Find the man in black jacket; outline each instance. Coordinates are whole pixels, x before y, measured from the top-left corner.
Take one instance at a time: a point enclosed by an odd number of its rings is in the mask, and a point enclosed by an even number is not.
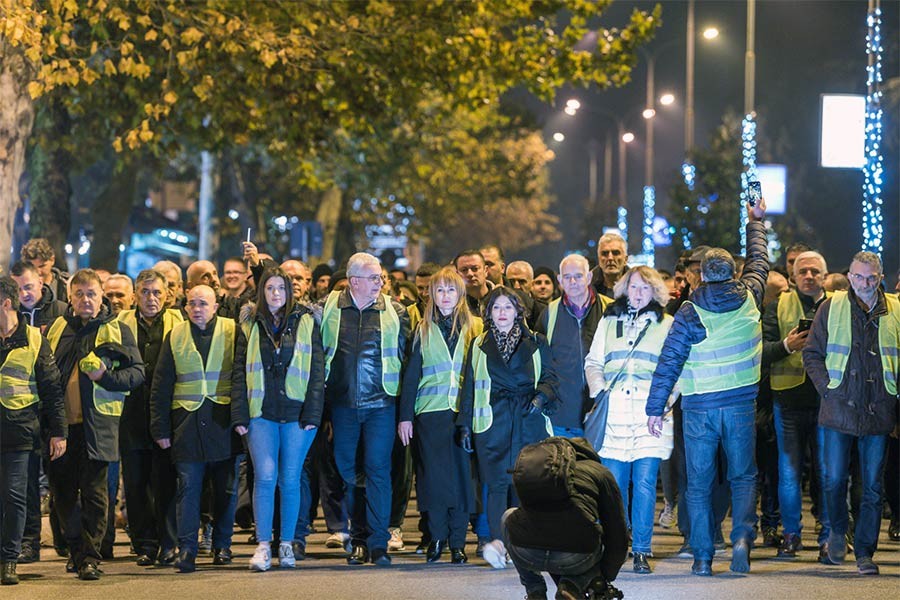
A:
[[[358,252],[349,259],[347,271],[349,286],[345,291],[329,293],[322,304],[321,328],[326,357],[326,405],[331,409],[336,464],[347,489],[348,511],[352,518],[351,542],[353,547],[348,564],[363,564],[370,559],[377,565],[386,566],[392,562],[387,554],[388,530],[391,506],[391,455],[396,427],[396,405],[409,331],[408,313],[403,306],[380,293],[383,284],[380,263],[375,256]]]
[[[67,292],[68,274],[55,267],[56,256],[54,251],[46,238],[33,238],[22,247],[20,255],[21,260],[33,265],[38,272],[43,283],[50,287],[52,299],[67,302],[68,298]]]
[[[54,300],[50,287],[42,282],[37,270],[28,262],[21,261],[14,264],[10,270],[12,278],[18,286],[19,312],[20,318],[28,324],[38,328],[43,335],[49,326],[56,318],[65,314],[67,307],[65,302]],[[19,558],[19,563],[24,564],[40,560],[40,546],[42,522],[41,513],[41,470],[42,452],[37,445],[29,458],[27,511],[25,530],[22,540],[22,551]],[[51,514],[51,526],[54,536],[54,545],[60,548],[65,548],[65,543],[55,516]],[[43,472],[47,470],[46,461]]]
[[[72,315],[58,318],[50,327],[47,334],[63,381],[68,432],[68,451],[63,458],[50,464],[49,476],[56,509],[71,551],[73,565],[82,580],[99,580],[100,544],[106,531],[108,507],[107,472],[109,463],[118,461],[118,431],[125,395],[144,382],[144,368],[133,335],[116,321],[104,301],[99,277],[92,269],[82,269],[74,274],[70,283]],[[77,524],[69,521],[80,500],[81,518]]]
[[[30,489],[29,463],[35,446],[41,439],[41,422],[45,423],[49,439],[49,456],[52,461],[63,455],[66,449],[66,427],[64,403],[59,374],[48,343],[35,328],[30,327],[18,315],[18,286],[9,276],[0,279],[0,494],[3,503],[0,552],[0,584],[11,585],[18,583],[16,569],[26,522],[26,489]]]
[[[629,541],[622,497],[614,476],[600,463],[595,451],[584,438],[569,439],[554,437],[524,448],[517,462],[513,478],[521,507],[509,509],[503,516],[502,526],[505,543],[527,593],[527,600],[546,600],[547,587],[540,571],[548,571],[557,585],[557,600],[621,598],[621,594],[609,584],[615,579],[626,556]],[[565,487],[557,487],[552,480],[536,486],[534,480],[527,481],[525,474],[537,466],[539,471],[542,465],[523,465],[529,450],[536,456],[558,461],[568,469]]]

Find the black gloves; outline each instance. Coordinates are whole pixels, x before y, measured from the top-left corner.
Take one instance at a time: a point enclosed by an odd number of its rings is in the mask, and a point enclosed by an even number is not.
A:
[[[539,412],[548,417],[555,413],[558,407],[558,404],[550,401],[543,393],[538,392],[529,403],[526,404],[523,409],[523,415],[535,414]]]
[[[456,431],[456,438],[457,443],[465,452],[470,454],[473,453],[472,438],[472,432],[470,428],[465,426],[457,426]]]

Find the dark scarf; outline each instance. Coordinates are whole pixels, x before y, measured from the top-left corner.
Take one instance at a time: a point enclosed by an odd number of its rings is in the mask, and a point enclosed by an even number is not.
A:
[[[588,293],[589,295],[587,303],[583,306],[576,306],[572,303],[567,295],[563,294],[562,301],[575,318],[580,321],[586,316],[596,299],[596,292],[592,286],[588,286]]]
[[[439,313],[438,316],[437,326],[452,356],[458,339],[458,332],[452,332],[453,320],[453,314],[445,316]]]
[[[512,327],[508,333],[501,332],[492,321],[490,322],[491,331],[500,354],[505,363],[509,363],[511,357],[518,345],[521,338],[521,315],[518,315]]]

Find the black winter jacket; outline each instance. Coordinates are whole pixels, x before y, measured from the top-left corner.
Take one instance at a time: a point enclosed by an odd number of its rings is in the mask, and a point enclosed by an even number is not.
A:
[[[41,330],[42,334],[46,335],[46,331],[55,319],[66,314],[68,306],[65,302],[53,299],[53,293],[51,289],[47,284],[43,284],[41,300],[34,305],[33,309],[28,309],[20,305],[19,313],[24,320],[31,326],[37,327]]]
[[[892,432],[897,422],[898,397],[887,392],[884,384],[883,369],[879,347],[879,328],[886,326],[888,311],[883,291],[879,289],[876,305],[867,313],[859,304],[856,296],[852,289],[847,293],[851,308],[851,351],[841,384],[836,389],[828,389],[830,378],[825,364],[828,342],[828,317],[831,307],[831,299],[826,300],[817,312],[803,352],[804,365],[809,377],[822,397],[818,422],[820,426],[855,436],[870,435],[884,435]]]
[[[216,462],[228,459],[240,453],[242,448],[239,437],[233,432],[231,422],[231,406],[220,404],[207,400],[195,411],[189,411],[182,408],[172,409],[172,401],[176,379],[176,368],[169,334],[165,338],[154,375],[150,401],[151,421],[151,434],[154,440],[169,439],[172,445],[172,457],[175,462]],[[190,329],[194,343],[205,365],[209,354],[212,338],[218,317],[214,317],[203,331],[191,322]],[[236,326],[235,337],[235,355],[246,352],[246,340],[240,328]]]
[[[137,329],[138,333],[137,345],[144,363],[145,375],[144,382],[136,388],[126,397],[122,415],[120,419],[120,447],[121,451],[138,450],[150,450],[155,446],[150,431],[150,398],[154,374],[163,343],[164,336],[163,313],[159,314],[152,324],[148,325],[136,310]]]
[[[265,371],[264,378],[265,394],[262,405],[262,418],[280,423],[298,422],[304,427],[310,425],[318,427],[321,423],[324,401],[324,355],[319,327],[313,327],[310,372],[305,399],[299,402],[288,399],[285,392],[287,370],[294,355],[297,325],[302,316],[311,312],[307,307],[295,305],[294,310],[288,315],[283,328],[277,334],[273,332],[272,324],[259,313],[248,315],[246,321],[262,330],[260,337],[260,352]],[[250,418],[246,384],[246,366],[247,356],[246,345],[237,347],[232,376],[232,426],[248,426]]]
[[[22,409],[10,410],[0,405],[0,451],[28,451],[40,447],[41,438],[65,437],[67,432],[64,399],[59,373],[48,342],[45,338],[41,338],[41,344],[34,372],[40,401]],[[17,329],[7,339],[0,339],[0,365],[4,364],[11,350],[28,346],[25,320],[20,319]]]
[[[82,408],[85,439],[88,457],[94,460],[113,462],[118,460],[119,444],[119,417],[103,415],[96,412],[93,402],[93,385],[87,375],[79,370],[78,377]],[[54,353],[63,388],[79,362],[95,348],[96,335],[101,324],[109,323],[115,319],[105,302],[98,316],[84,324],[79,316],[71,315],[65,316],[66,325]],[[114,369],[108,369],[97,383],[107,391],[128,392],[143,384],[145,376],[143,363],[130,328],[120,325],[122,346],[129,355],[131,364]]]
[[[337,308],[342,311],[336,351],[332,360],[325,390],[326,403],[330,405],[357,409],[368,408],[379,408],[396,405],[396,397],[387,395],[383,388],[380,319],[380,312],[385,309],[385,297],[380,294],[373,304],[361,311],[355,305],[348,289],[340,292]],[[408,312],[402,304],[391,300],[400,322],[398,345],[401,361],[405,363],[410,329]],[[320,301],[317,312],[319,321],[326,297]]]

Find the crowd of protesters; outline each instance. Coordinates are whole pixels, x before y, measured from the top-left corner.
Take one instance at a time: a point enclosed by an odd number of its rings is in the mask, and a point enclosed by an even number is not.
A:
[[[112,559],[117,514],[124,514],[134,560],[141,566],[163,565],[188,574],[207,555],[214,565],[229,565],[235,523],[254,527],[251,572],[293,567],[306,557],[307,541],[320,501],[327,531],[326,547],[346,550],[348,565],[391,565],[391,553],[406,548],[401,527],[414,484],[420,516],[418,549],[427,561],[469,562],[466,540],[470,527],[478,541],[474,552],[495,569],[510,565],[504,513],[519,502],[511,475],[521,448],[550,437],[581,438],[585,416],[601,395],[609,406],[602,444],[592,450],[621,494],[631,553],[634,573],[652,574],[653,527],[678,528],[693,575],[712,576],[714,555],[725,547],[724,516],[731,507],[732,572],[749,572],[754,546],[775,546],[779,558],[792,559],[809,549],[823,565],[839,565],[852,550],[859,574],[878,574],[874,559],[882,518],[887,514],[890,540],[900,541],[897,380],[900,373],[900,300],[887,289],[879,256],[864,251],[846,259],[846,267],[830,270],[821,252],[799,243],[787,248],[785,265],[769,264],[761,204],[749,209],[746,258],[702,245],[684,253],[671,272],[629,265],[625,240],[613,233],[599,237],[595,268],[580,254],[564,256],[556,269],[506,259],[497,244],[463,251],[443,264],[425,263],[413,273],[387,269],[372,254],[356,253],[337,270],[292,259],[279,264],[248,241],[241,256],[225,260],[220,280],[217,265],[203,259],[186,266],[163,260],[134,278],[87,267],[69,275],[54,267],[54,251],[43,238],[29,241],[0,283],[0,411],[2,475],[0,567],[3,584],[18,584],[17,566],[40,560],[42,508],[49,511],[54,550],[69,559],[65,569],[84,581],[101,578],[100,562]],[[528,598],[547,598],[543,580],[516,562]],[[803,535],[803,493],[808,493],[817,531]],[[561,586],[556,598],[583,598],[585,591]],[[607,564],[603,575],[609,582],[619,570]]]

